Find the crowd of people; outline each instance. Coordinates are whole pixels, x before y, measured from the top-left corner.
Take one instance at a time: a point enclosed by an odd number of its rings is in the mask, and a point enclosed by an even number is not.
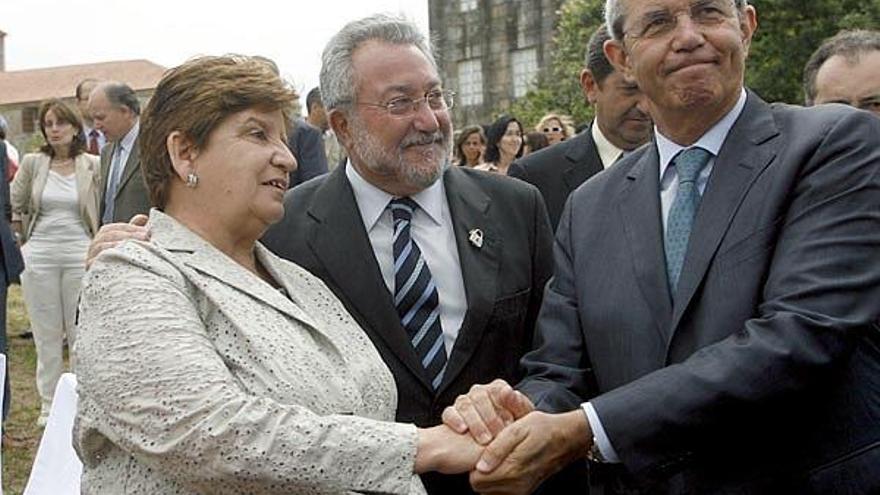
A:
[[[547,493],[871,493],[880,491],[880,133],[880,32],[861,30],[841,32],[820,46],[804,70],[805,107],[765,102],[744,85],[745,64],[758,16],[745,0],[607,0],[605,24],[590,37],[579,81],[596,117],[577,132],[569,116],[549,113],[531,128],[510,114],[454,132],[450,116],[456,96],[444,86],[427,37],[407,20],[378,14],[346,24],[324,47],[319,86],[305,96],[306,118],[291,115],[297,95],[280,77],[273,61],[260,57],[203,55],[166,72],[143,111],[134,91],[122,82],[83,80],[76,87],[77,109],[59,100],[44,101],[38,116],[45,147],[13,159],[0,139],[0,174],[12,164],[9,226],[0,224],[5,284],[21,279],[38,356],[37,379],[43,424],[61,371],[65,338],[79,385],[74,445],[83,463],[83,494],[212,493]]]

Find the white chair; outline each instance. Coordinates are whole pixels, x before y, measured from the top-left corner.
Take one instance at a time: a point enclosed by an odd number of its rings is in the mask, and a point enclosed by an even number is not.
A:
[[[79,495],[82,465],[72,445],[72,430],[77,406],[76,379],[75,374],[65,373],[60,378],[56,388],[47,424],[42,437],[24,495]]]

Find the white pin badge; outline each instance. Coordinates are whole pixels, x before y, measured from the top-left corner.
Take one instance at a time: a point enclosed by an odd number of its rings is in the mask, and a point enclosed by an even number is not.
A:
[[[480,229],[476,228],[469,231],[469,240],[471,244],[478,248],[481,248],[483,244],[483,233]]]

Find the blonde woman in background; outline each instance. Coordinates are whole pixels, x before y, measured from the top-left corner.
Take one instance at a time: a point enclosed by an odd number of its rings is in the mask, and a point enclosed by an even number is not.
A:
[[[74,320],[80,285],[84,272],[84,262],[89,243],[98,228],[99,180],[100,175],[99,156],[86,154],[80,117],[71,107],[59,100],[50,100],[42,104],[39,113],[40,128],[46,143],[39,152],[25,155],[11,186],[12,228],[21,244],[25,267],[21,277],[24,298],[31,323],[37,355],[36,378],[38,391],[42,402],[38,424],[45,425],[55,388],[63,368],[63,339],[65,334],[72,349],[75,338]]]
[[[567,115],[553,113],[543,116],[535,128],[536,131],[544,134],[547,138],[550,146],[566,140],[570,138],[576,134],[572,118]]]

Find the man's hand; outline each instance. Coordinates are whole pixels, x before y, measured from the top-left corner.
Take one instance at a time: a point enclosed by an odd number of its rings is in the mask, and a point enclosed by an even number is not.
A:
[[[504,429],[485,450],[474,471],[470,474],[470,481],[474,490],[482,494],[528,494],[533,492],[541,482],[576,459],[586,457],[592,440],[592,434],[585,413],[579,409],[562,414],[531,413]]]
[[[475,443],[470,436],[457,433],[443,425],[418,430],[418,444],[414,471],[418,474],[430,471],[435,471],[447,474],[454,474],[472,471],[483,452],[483,447]]]
[[[453,405],[445,409],[442,416],[444,423],[458,433],[465,433],[469,431],[474,439],[482,445],[488,444],[507,425],[533,411],[534,407],[530,400],[522,393],[513,389],[505,380],[497,379],[486,385],[474,385],[466,395],[459,396]]]
[[[147,215],[139,214],[133,217],[128,223],[117,223],[107,224],[101,227],[92,241],[89,246],[86,259],[86,269],[88,269],[94,260],[102,251],[116,246],[125,240],[132,239],[146,241],[150,239],[150,233],[146,226],[148,219]]]

